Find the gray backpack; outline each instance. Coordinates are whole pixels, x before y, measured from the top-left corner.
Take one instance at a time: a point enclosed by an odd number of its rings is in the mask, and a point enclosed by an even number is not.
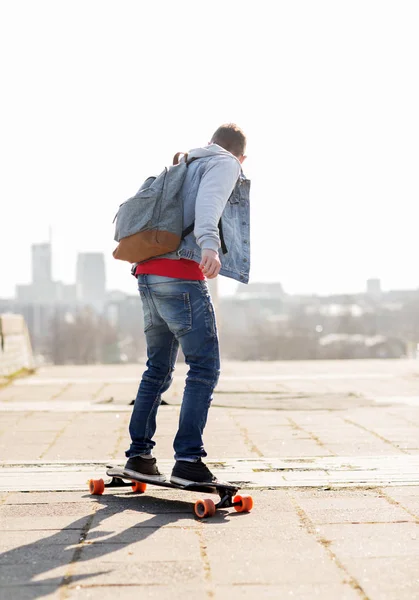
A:
[[[197,158],[188,161],[187,154],[177,153],[173,160],[173,166],[166,167],[159,176],[147,178],[136,194],[121,205],[115,217],[116,222],[114,239],[119,244],[113,252],[114,258],[132,263],[138,263],[176,250],[184,237],[193,229],[193,224],[183,231],[183,208],[179,193],[185,178],[188,165]],[[179,158],[183,154],[185,159],[179,163]]]

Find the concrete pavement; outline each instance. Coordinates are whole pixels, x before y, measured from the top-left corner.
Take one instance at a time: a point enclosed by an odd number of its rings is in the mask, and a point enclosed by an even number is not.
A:
[[[210,467],[224,479],[240,482],[255,499],[255,509],[247,515],[224,509],[203,522],[193,519],[192,507],[196,494],[150,487],[144,495],[134,495],[128,488],[106,490],[102,497],[89,496],[85,481],[91,476],[103,476],[106,463],[122,464],[128,443],[127,425],[142,366],[49,367],[0,389],[0,599],[56,599],[126,597],[139,593],[146,598],[234,598],[419,599],[419,361],[335,361],[331,362],[234,363],[225,364],[205,434]],[[163,470],[170,472],[185,365],[179,365],[176,378],[159,412],[156,455]]]

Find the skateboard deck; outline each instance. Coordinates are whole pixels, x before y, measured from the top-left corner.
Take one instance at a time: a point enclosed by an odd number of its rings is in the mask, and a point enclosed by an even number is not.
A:
[[[113,477],[122,478],[128,480],[132,480],[148,484],[164,487],[211,493],[216,493],[217,490],[229,490],[233,493],[235,493],[240,489],[239,487],[229,483],[220,481],[211,485],[199,483],[198,482],[185,484],[179,484],[170,482],[170,480],[160,481],[137,472],[117,467],[112,467],[108,466],[106,472],[108,476]]]
[[[189,483],[184,485],[170,482],[168,479],[160,481],[139,473],[119,467],[106,466],[106,475],[111,479],[105,482],[103,479],[89,481],[89,487],[91,495],[102,495],[105,488],[114,487],[131,486],[133,491],[139,493],[144,493],[148,485],[197,492],[219,494],[220,500],[216,505],[211,499],[199,500],[195,503],[194,510],[196,516],[200,518],[213,516],[218,508],[230,507],[234,507],[237,512],[250,512],[253,506],[253,501],[251,497],[246,495],[237,495],[237,491],[241,488],[228,482],[218,481],[217,483],[205,484],[197,482]]]

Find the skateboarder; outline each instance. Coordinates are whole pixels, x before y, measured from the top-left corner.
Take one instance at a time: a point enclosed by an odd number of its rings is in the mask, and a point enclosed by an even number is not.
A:
[[[181,484],[196,482],[210,483],[217,480],[202,460],[206,455],[202,438],[214,389],[219,379],[220,365],[218,338],[214,310],[205,279],[214,279],[219,273],[247,284],[250,264],[249,227],[249,181],[244,177],[241,166],[245,158],[246,139],[240,128],[233,124],[226,124],[217,129],[208,146],[191,150],[188,155],[188,170],[181,191],[184,214],[184,226],[194,224],[189,233],[182,241],[177,251],[139,264],[135,271],[143,307],[145,332],[147,344],[147,368],[142,377],[129,426],[131,444],[126,453],[128,460],[124,468],[164,481],[152,454],[156,424],[156,416],[162,395],[170,386],[180,344],[189,369],[184,390],[178,429],[174,442],[176,462],[171,475],[171,482]]]

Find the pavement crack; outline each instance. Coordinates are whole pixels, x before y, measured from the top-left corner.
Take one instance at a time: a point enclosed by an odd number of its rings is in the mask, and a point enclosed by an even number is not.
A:
[[[76,412],[71,419],[58,431],[46,449],[39,455],[38,460],[42,460],[45,456],[51,449],[61,436],[69,425],[73,423],[78,415]]]
[[[383,489],[380,489],[379,492],[380,496],[386,500],[389,504],[402,508],[405,512],[415,519],[415,522],[419,524],[419,515],[416,514],[409,509],[404,506],[401,502],[399,502],[386,493]]]
[[[385,443],[391,446],[399,451],[404,454],[409,455],[409,453],[392,442],[391,441],[372,430],[358,423],[357,422],[347,418],[342,419],[347,423],[357,427],[379,439]]]
[[[406,519],[407,520],[397,520],[375,521],[331,521],[326,524],[329,525],[349,525],[347,524],[354,525],[375,525],[386,524],[384,525],[391,524],[400,524],[411,523],[411,521]]]
[[[105,590],[108,588],[139,588],[142,592],[145,586],[143,582],[133,583],[125,583],[107,583],[99,584],[101,583],[85,584],[78,584],[75,589],[77,590],[79,589],[86,590],[99,588],[99,589],[103,588]],[[148,582],[146,585],[147,588],[151,587],[152,588],[166,587],[165,584],[159,583],[152,583]]]
[[[67,383],[55,394],[50,397],[50,400],[55,400],[59,397],[70,388],[73,384],[74,383]]]
[[[119,448],[125,438],[127,434],[128,428],[128,420],[131,416],[132,415],[128,414],[122,419],[121,420],[121,425],[119,429],[119,433],[116,439],[114,449],[111,455],[112,460],[115,460],[118,455],[119,451]]]
[[[204,575],[204,579],[206,586],[206,594],[207,598],[214,598],[215,595],[209,558],[207,552],[207,545],[205,541],[204,533],[203,528],[202,522],[200,527],[196,529],[196,532],[198,537],[200,552],[201,560],[203,565]]]
[[[350,573],[331,548],[332,541],[325,538],[318,533],[314,524],[303,508],[299,505],[294,497],[290,496],[292,502],[302,525],[306,531],[316,539],[316,540],[324,549],[333,563],[344,573],[345,579],[341,582],[348,585],[357,592],[362,600],[369,600],[369,599],[359,582]]]
[[[91,399],[93,400],[97,399],[100,394],[105,388],[105,387],[109,386],[109,383],[105,382],[99,387],[99,388],[97,391],[92,394]]]
[[[0,505],[6,504],[5,503],[6,501],[13,492],[6,492],[4,496],[2,497],[0,497]]]
[[[291,418],[287,416],[287,419],[289,422],[292,428],[293,429],[309,435],[313,441],[314,441],[322,448],[327,450],[327,452],[328,452],[334,456],[337,454],[333,452],[327,448],[327,447],[322,441],[319,437],[310,431],[304,428],[297,423]]]
[[[229,415],[232,420],[236,426],[239,430],[244,439],[245,444],[250,450],[253,453],[260,457],[264,456],[263,454],[250,438],[247,428],[243,427],[240,423],[236,417],[231,414],[231,411],[229,411]]]
[[[74,576],[74,571],[76,564],[80,559],[86,539],[93,522],[95,515],[96,510],[90,516],[81,531],[79,541],[75,549],[72,557],[69,564],[66,572],[60,585],[60,592],[59,599],[64,600],[68,597],[69,587],[73,580]]]

